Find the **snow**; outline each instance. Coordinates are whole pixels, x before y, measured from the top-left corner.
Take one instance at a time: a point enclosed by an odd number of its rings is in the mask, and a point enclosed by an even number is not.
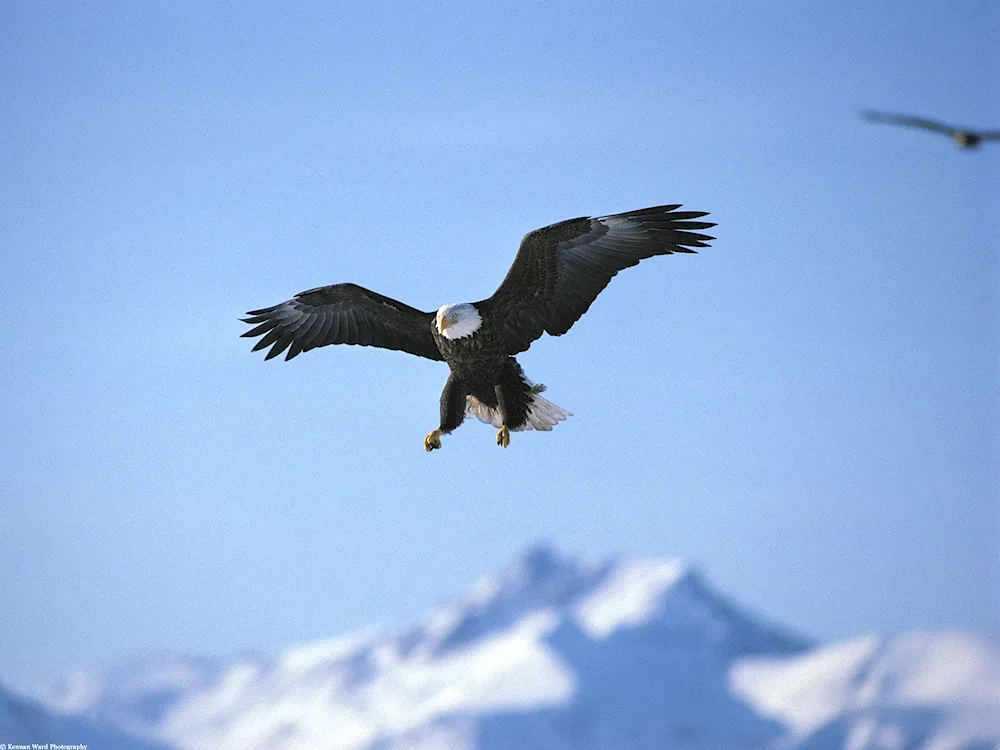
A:
[[[735,665],[730,675],[731,687],[762,713],[789,726],[789,737],[805,747],[834,747],[836,739],[848,748],[955,748],[1000,746],[1000,644],[969,632],[910,633],[889,639],[869,636],[792,658],[747,660]]]
[[[216,687],[173,711],[162,731],[165,738],[195,746],[246,747],[262,736],[278,747],[304,745],[324,736],[321,747],[354,748],[382,737],[414,731],[442,715],[466,715],[512,711],[562,704],[574,693],[573,677],[564,664],[541,643],[558,622],[554,614],[542,611],[520,621],[515,626],[438,657],[425,652],[402,660],[388,644],[374,649],[363,639],[353,641],[362,652],[345,652],[346,640],[288,652],[271,674],[246,664],[230,672]],[[348,663],[362,653],[375,662],[372,673],[363,683],[347,685],[335,678],[335,665]],[[321,683],[288,683],[288,674],[300,674],[304,663],[333,677]],[[240,722],[219,722],[219,717],[241,715]]]
[[[959,700],[979,703],[1000,712],[1000,655],[985,639],[961,632],[913,633],[896,638],[884,656],[886,673],[892,675],[893,683],[886,691],[893,701],[921,704],[942,704]]]
[[[714,591],[692,567],[673,560],[580,561],[539,547],[396,634],[368,630],[287,649],[273,656],[210,660],[165,654],[103,670],[71,673],[58,687],[37,691],[50,710],[78,716],[56,718],[141,735],[141,747],[216,748],[268,747],[275,750],[320,747],[336,750],[604,750],[645,750],[655,748],[769,748],[776,750],[835,748],[908,748],[945,749],[1000,747],[1000,644],[970,633],[918,633],[889,638],[870,636],[821,647],[750,614]],[[13,721],[0,701],[0,731]]]
[[[735,664],[729,676],[732,689],[759,709],[761,714],[782,720],[796,735],[803,736],[826,723],[847,709],[856,691],[855,677],[878,648],[878,639],[872,636],[808,653],[798,657],[778,659],[748,659]]]
[[[620,627],[639,624],[650,617],[657,598],[681,578],[685,571],[684,567],[676,562],[651,562],[643,561],[626,566],[619,566],[587,597],[576,607],[577,620],[593,638],[604,638]]]
[[[290,679],[301,676],[332,663],[338,663],[374,640],[374,633],[370,630],[364,630],[355,633],[312,643],[288,649],[279,655],[279,664]]]

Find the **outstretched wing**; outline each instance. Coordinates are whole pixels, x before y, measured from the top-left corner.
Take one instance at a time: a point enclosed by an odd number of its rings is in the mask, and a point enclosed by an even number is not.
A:
[[[1000,131],[982,131],[977,133],[980,139],[986,141],[1000,140]]]
[[[871,111],[864,111],[860,114],[866,119],[873,122],[878,122],[888,124],[894,124],[912,127],[918,127],[951,135],[956,129],[943,123],[922,118],[904,115],[900,115]]]
[[[398,350],[435,360],[443,360],[430,332],[434,314],[424,312],[354,284],[347,283],[316,288],[297,294],[294,298],[274,306],[248,312],[243,321],[256,327],[241,336],[253,338],[263,336],[253,348],[253,352],[271,346],[265,358],[270,359],[287,350],[286,361],[309,349],[334,344],[352,344]]]
[[[566,332],[587,310],[597,296],[620,270],[637,264],[644,258],[678,252],[693,253],[695,247],[707,247],[706,242],[715,238],[693,231],[713,227],[713,223],[698,221],[706,212],[678,211],[680,204],[653,207],[604,217],[572,219],[530,232],[524,237],[512,266],[500,286],[490,298],[475,304],[480,310],[493,317],[502,331],[507,352],[512,355],[524,351],[544,332],[557,336]]]

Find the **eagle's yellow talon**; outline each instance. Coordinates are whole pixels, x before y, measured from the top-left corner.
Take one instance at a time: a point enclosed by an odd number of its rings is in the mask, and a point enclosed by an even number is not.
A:
[[[439,429],[432,430],[425,438],[424,443],[425,451],[429,452],[435,449],[440,449],[442,446],[440,438],[442,433]]]
[[[510,443],[510,433],[508,427],[503,424],[497,434],[497,444],[504,448],[508,447]]]

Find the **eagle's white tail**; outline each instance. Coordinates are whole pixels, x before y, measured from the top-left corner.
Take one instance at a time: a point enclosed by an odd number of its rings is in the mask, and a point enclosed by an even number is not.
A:
[[[550,402],[539,395],[545,387],[536,385],[532,389],[532,400],[528,409],[527,418],[523,424],[510,428],[514,431],[525,431],[530,430],[551,431],[554,425],[572,415],[572,413]],[[474,417],[497,428],[501,427],[502,423],[498,410],[487,406],[473,396],[467,396],[465,415],[468,419]]]

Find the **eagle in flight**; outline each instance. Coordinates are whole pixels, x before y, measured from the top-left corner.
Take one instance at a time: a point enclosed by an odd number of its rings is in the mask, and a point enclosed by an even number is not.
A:
[[[566,333],[618,272],[652,256],[694,252],[715,238],[698,232],[716,225],[700,220],[706,212],[682,211],[677,203],[606,216],[576,218],[538,229],[525,235],[513,263],[495,294],[485,300],[444,305],[435,312],[424,312],[357,285],[345,283],[313,288],[277,305],[248,312],[243,321],[253,326],[243,337],[260,337],[252,351],[269,348],[265,360],[286,352],[286,361],[310,349],[333,344],[352,344],[397,350],[449,364],[450,374],[440,398],[440,424],[424,438],[425,451],[441,448],[441,436],[455,430],[468,416],[498,427],[497,443],[506,449],[512,430],[548,430],[572,414],[541,397],[545,386],[529,381],[514,357],[544,333],[556,336]]]
[[[978,131],[970,129],[957,127],[931,120],[918,117],[871,111],[863,111],[861,114],[864,119],[874,122],[920,128],[948,135],[959,148],[976,148],[982,141],[1000,140],[1000,131]]]

